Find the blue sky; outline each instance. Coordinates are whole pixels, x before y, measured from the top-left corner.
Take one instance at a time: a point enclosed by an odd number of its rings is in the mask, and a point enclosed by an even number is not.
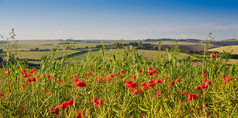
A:
[[[153,38],[174,38],[178,39],[185,38],[189,38],[204,39],[211,32],[213,33],[213,37],[217,40],[234,38],[238,38],[238,0],[0,0],[0,34],[6,36],[9,31],[14,28],[17,35],[17,39],[66,39],[70,38],[77,39],[124,39],[129,40]]]

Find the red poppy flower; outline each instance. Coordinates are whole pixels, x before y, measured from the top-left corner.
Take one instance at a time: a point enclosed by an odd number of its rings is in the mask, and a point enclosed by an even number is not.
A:
[[[87,86],[84,82],[78,81],[79,82],[75,83],[76,87],[80,87],[85,88]]]
[[[223,84],[225,84],[229,82],[229,81],[233,79],[230,77],[226,77],[226,80],[223,81]]]
[[[21,73],[25,74],[26,73],[26,69],[22,69]]]
[[[136,83],[137,82],[129,81],[124,84],[123,85],[131,89],[132,90],[134,90],[135,89],[137,85]]]
[[[177,78],[176,81],[179,82],[181,81],[181,78]]]
[[[78,111],[78,116],[75,117],[77,118],[82,118],[82,114],[79,112]]]
[[[227,75],[222,75],[222,78],[225,78],[226,76]]]
[[[45,74],[49,80],[50,78],[51,80],[51,76],[49,74]]]
[[[10,76],[11,74],[12,73],[6,72],[6,76]]]
[[[36,69],[32,69],[31,72],[31,73],[36,72]]]
[[[69,105],[73,105],[74,101],[74,99],[71,99],[68,101]]]
[[[224,80],[223,83],[224,84],[225,84],[229,81]]]
[[[13,71],[11,70],[10,70],[6,72],[6,76],[10,76]]]
[[[139,94],[141,92],[137,89],[135,89],[132,96],[136,95],[134,94]]]
[[[31,78],[32,82],[36,82],[36,78]]]
[[[208,81],[206,80],[208,79],[203,79],[204,82]]]
[[[110,77],[114,77],[114,75],[112,74],[110,74]]]
[[[26,82],[32,82],[32,79],[27,79]]]
[[[112,75],[115,77],[115,75],[116,77],[118,73],[113,73]]]
[[[153,88],[155,85],[155,81],[151,80],[149,80],[149,84],[147,84],[148,89],[149,88]]]
[[[76,77],[74,77],[73,82],[76,83],[80,80]]]
[[[142,82],[141,86],[139,87],[142,88],[142,92],[143,92],[148,89],[146,82]]]
[[[109,79],[111,82],[112,78],[113,77],[108,77],[110,78],[105,78],[105,82],[106,80],[108,83]]]
[[[91,73],[90,71],[88,74],[87,72],[87,76],[93,75],[92,71]]]
[[[134,76],[133,74],[130,78],[135,80],[136,78],[135,74]]]
[[[99,98],[93,98],[92,97],[91,102],[95,103],[98,99]]]
[[[36,69],[33,69],[29,72],[32,74],[36,75]]]
[[[145,117],[145,114],[140,114],[140,115],[142,118]]]
[[[192,99],[196,100],[197,99],[198,99],[197,95],[195,94],[188,94],[188,102],[191,102]]]
[[[175,85],[173,84],[176,82],[172,81],[169,83],[169,86]]]
[[[153,70],[154,69],[150,66],[146,68],[149,70]]]
[[[20,85],[24,88],[25,88],[25,85],[23,84]]]
[[[26,78],[30,77],[30,74],[26,73],[24,73],[24,77],[28,77]]]
[[[123,70],[121,70],[120,73],[125,73],[125,71]]]
[[[208,85],[212,85],[212,83],[213,82],[209,81],[204,82]]]
[[[142,71],[143,70],[139,69],[138,73],[142,73]]]
[[[156,73],[156,70],[151,70],[147,73],[152,76],[153,75]]]
[[[97,107],[99,107],[99,102],[95,102],[94,105]]]
[[[203,77],[206,78],[207,76],[207,74],[203,74]]]
[[[160,83],[162,84],[162,80],[158,79],[155,80],[156,86],[159,82]]]
[[[185,94],[184,90],[181,94],[181,96],[184,96]]]
[[[232,78],[231,77],[227,77],[226,80],[227,81],[229,82]]]
[[[101,76],[104,77],[104,73],[100,73]]]
[[[100,99],[96,98],[92,98],[91,101],[92,102],[93,102],[96,107],[99,107],[99,101],[102,106],[104,104],[103,101],[105,100],[101,100],[100,102]]]
[[[201,84],[200,88],[203,89],[208,88],[208,84],[204,83],[205,84]]]
[[[216,56],[216,54],[214,54],[210,55],[211,58],[215,58]]]
[[[4,96],[4,93],[2,92],[0,92],[0,98]]]
[[[60,106],[59,109],[65,109],[70,106],[69,102],[68,101],[64,101]]]
[[[59,108],[55,108],[51,107],[50,109],[49,107],[49,112],[57,115],[59,114]]]
[[[103,101],[105,100],[101,100],[100,103],[102,105],[104,105],[104,102]]]
[[[161,95],[161,91],[157,91],[156,94],[157,97]]]
[[[99,78],[96,77],[95,80],[95,82],[99,81]]]

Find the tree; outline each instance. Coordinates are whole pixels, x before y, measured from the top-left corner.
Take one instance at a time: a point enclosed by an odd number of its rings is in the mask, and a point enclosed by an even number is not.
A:
[[[0,57],[0,64],[2,64],[3,60],[3,59],[4,58]]]

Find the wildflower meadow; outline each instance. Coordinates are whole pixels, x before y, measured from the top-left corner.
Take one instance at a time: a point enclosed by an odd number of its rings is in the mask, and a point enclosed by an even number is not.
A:
[[[125,47],[125,49],[116,49],[115,53],[108,55],[105,54],[105,50],[103,47],[97,55],[89,56],[78,63],[73,63],[65,57],[60,60],[56,60],[57,49],[52,54],[42,58],[40,68],[27,68],[24,64],[17,60],[7,63],[4,67],[4,71],[1,71],[0,80],[0,117],[42,117],[93,118],[97,117],[102,118],[135,118],[139,117],[148,118],[170,117],[174,118],[185,117],[238,117],[238,91],[237,72],[238,70],[236,65],[226,65],[227,60],[223,54],[218,55],[212,52],[210,58],[204,57],[203,62],[197,62],[187,59],[177,59],[178,54],[176,49],[168,51],[168,57],[159,57],[156,59],[149,59],[139,55],[137,50],[132,47]]]

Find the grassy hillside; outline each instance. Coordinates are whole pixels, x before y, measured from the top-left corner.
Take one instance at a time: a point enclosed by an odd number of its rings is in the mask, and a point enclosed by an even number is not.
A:
[[[229,46],[223,46],[216,48],[210,49],[207,51],[216,51],[222,53],[223,51],[228,52],[234,55],[238,55],[238,45],[233,45]],[[228,65],[229,64],[238,64],[238,59],[229,59]]]
[[[42,49],[51,49],[49,50],[55,49],[58,45],[59,49],[64,49],[64,46],[67,45],[68,45],[73,48],[84,48],[88,46],[89,47],[94,47],[102,43],[100,42],[101,43],[97,43],[91,42],[93,43],[81,42],[76,42],[70,41],[72,42],[67,41],[55,40],[19,40],[18,43],[19,50],[29,51],[29,50],[37,48]],[[0,49],[4,49],[5,51],[5,44],[0,44]],[[110,42],[106,43],[103,44],[113,44]],[[66,44],[69,43],[71,44]]]
[[[41,59],[42,56],[50,55],[53,51],[33,51],[29,52],[19,52],[19,55],[16,55],[17,58],[22,59],[26,58],[29,59]],[[57,57],[61,57],[64,51],[62,50],[58,50],[57,53],[56,57],[57,55]],[[71,50],[67,51],[67,54],[72,54],[73,53],[80,52],[75,50],[74,50]]]
[[[223,50],[232,54],[238,54],[238,45],[233,45],[229,46],[224,46],[216,48],[210,49],[208,50],[210,51],[214,51],[223,52]]]

